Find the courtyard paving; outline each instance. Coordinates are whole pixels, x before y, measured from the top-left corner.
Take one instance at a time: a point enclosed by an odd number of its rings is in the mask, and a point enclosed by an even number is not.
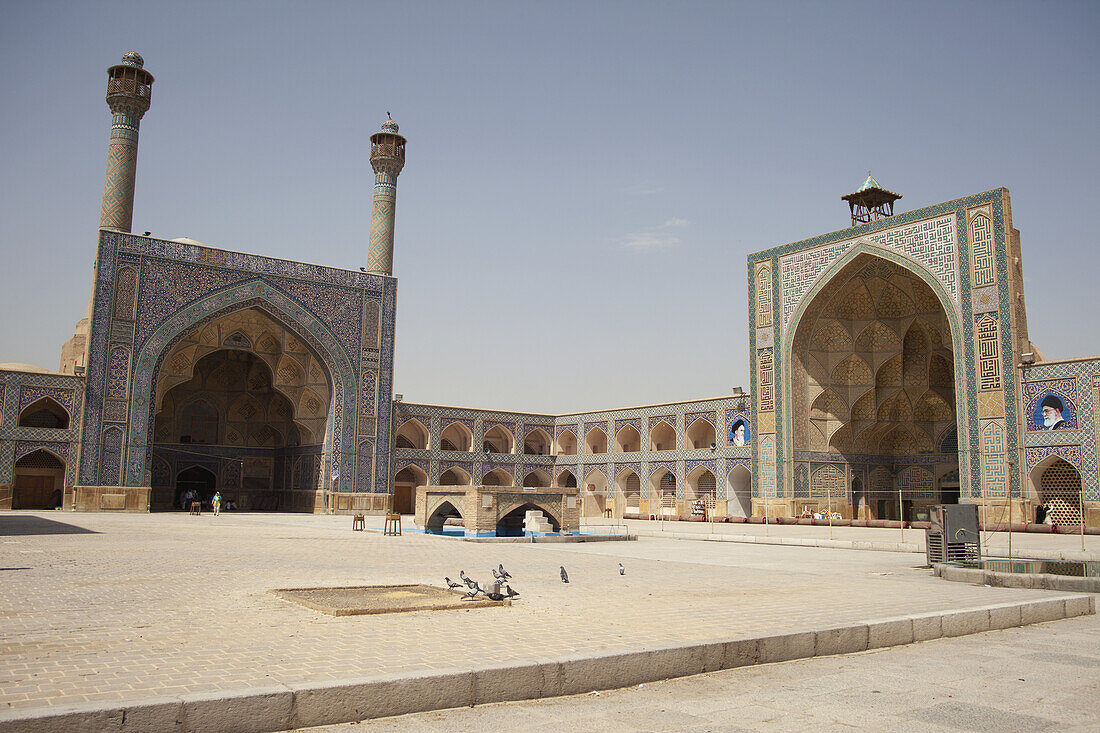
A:
[[[703,543],[646,537],[637,541],[582,544],[479,544],[409,533],[397,538],[351,530],[351,517],[277,514],[77,514],[57,512],[0,512],[0,721],[47,708],[94,704],[108,707],[156,698],[239,693],[252,689],[327,683],[386,675],[428,675],[440,670],[506,666],[552,657],[579,657],[821,629],[913,614],[985,607],[992,604],[1066,596],[1055,592],[982,587],[938,580],[914,554],[728,543]],[[457,578],[460,569],[485,583],[498,562],[511,571],[521,597],[512,607],[334,617],[289,602],[270,592],[277,588],[421,583],[442,586],[444,575]],[[567,567],[571,583],[560,583],[559,566]]]
[[[1096,615],[847,655],[807,659],[722,671],[584,695],[452,709],[308,729],[309,733],[397,733],[420,731],[564,729],[608,733],[639,731],[729,732],[736,731],[975,731],[989,733],[1050,730],[1092,732],[1100,728],[1100,619]]]

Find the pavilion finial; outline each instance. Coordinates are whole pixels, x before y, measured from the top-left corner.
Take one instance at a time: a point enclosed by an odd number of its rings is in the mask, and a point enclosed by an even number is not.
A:
[[[866,179],[855,192],[842,196],[842,200],[849,201],[851,217],[851,226],[857,225],[893,215],[893,204],[901,195],[883,188],[871,174],[870,168]]]

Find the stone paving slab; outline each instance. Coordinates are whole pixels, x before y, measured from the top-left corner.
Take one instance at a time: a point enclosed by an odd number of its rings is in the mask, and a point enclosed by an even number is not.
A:
[[[832,628],[860,627],[859,638],[906,639],[906,622],[915,639],[966,632],[1012,616],[1005,609],[1024,603],[1020,621],[1091,611],[1066,593],[946,584],[903,554],[663,540],[567,545],[484,544],[413,534],[396,537],[351,531],[348,517],[261,514],[137,515],[0,512],[0,730],[17,730],[14,720],[72,708],[101,711],[105,731],[125,708],[133,730],[139,721],[188,720],[187,729],[204,729],[197,721],[217,719],[212,711],[253,710],[242,718],[254,722],[282,714],[328,688],[329,706],[360,679],[388,700],[411,699],[420,705],[469,695],[479,669],[482,684],[507,690],[517,679],[511,667],[539,671],[522,684],[559,694],[589,685],[607,686],[606,670],[593,660],[618,656],[617,670],[659,664],[690,665],[719,653],[775,661],[807,648],[846,649],[854,642]],[[484,584],[498,562],[510,571],[521,597],[512,607],[336,617],[287,603],[269,592],[274,588],[442,583],[461,569]],[[26,533],[25,516],[74,528]],[[557,570],[567,566],[572,583],[561,584]],[[753,652],[739,645],[772,638]],[[417,678],[429,686],[417,693]]]
[[[767,730],[772,731],[987,731],[991,733],[1047,730],[1093,732],[1100,728],[1100,617],[1085,617],[835,657],[824,657],[735,669],[575,696],[459,708],[308,729],[309,733],[402,733],[410,731],[508,730],[697,731]]]

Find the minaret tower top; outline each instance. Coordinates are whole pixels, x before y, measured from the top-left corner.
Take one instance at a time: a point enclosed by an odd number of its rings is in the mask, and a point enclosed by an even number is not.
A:
[[[130,51],[123,55],[120,64],[109,67],[106,100],[112,114],[111,133],[101,212],[100,228],[126,232],[131,231],[139,129],[142,116],[150,107],[153,76],[143,68],[144,60],[138,52]]]
[[[370,137],[371,143],[370,161],[375,174],[375,182],[370,231],[367,272],[392,276],[394,229],[397,179],[404,166],[406,139],[399,134],[399,126],[388,116],[381,126],[381,130]]]
[[[381,131],[371,135],[371,153],[370,158],[372,167],[376,173],[386,172],[396,176],[401,172],[405,159],[405,149],[406,139],[398,133],[400,128],[397,123],[388,116],[387,120],[381,124]]]
[[[106,100],[112,111],[118,106],[124,105],[142,114],[149,109],[151,98],[151,87],[154,81],[154,76],[143,68],[144,62],[143,57],[135,51],[129,51],[122,56],[121,63],[108,68],[108,83]]]

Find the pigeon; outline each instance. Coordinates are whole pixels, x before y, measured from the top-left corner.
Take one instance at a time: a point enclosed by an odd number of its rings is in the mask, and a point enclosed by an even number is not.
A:
[[[621,575],[625,575],[625,568],[621,562],[620,562],[618,566],[619,568],[619,574]]]
[[[496,569],[491,569],[492,574],[495,580],[499,581],[503,581],[504,580],[504,576],[500,575]]]
[[[472,588],[476,586],[476,581],[472,580],[472,579],[465,575],[464,570],[460,570],[460,579],[464,581],[468,588]]]
[[[462,583],[457,582],[452,580],[448,577],[445,576],[445,580],[447,583],[449,589],[454,589],[462,587]]]
[[[490,600],[497,601],[503,601],[507,596],[498,592],[493,591],[489,591],[485,594]]]
[[[560,571],[560,576],[563,583],[569,583],[569,578],[564,566],[561,566]]]
[[[463,599],[473,599],[480,592],[483,590],[477,585],[476,581],[473,581],[473,585],[471,586],[469,591],[463,596]]]
[[[511,579],[513,576],[504,569],[502,564],[499,564],[498,566],[499,574],[500,579]]]
[[[505,595],[509,598],[519,597],[518,593],[512,589],[510,585],[505,585]]]

